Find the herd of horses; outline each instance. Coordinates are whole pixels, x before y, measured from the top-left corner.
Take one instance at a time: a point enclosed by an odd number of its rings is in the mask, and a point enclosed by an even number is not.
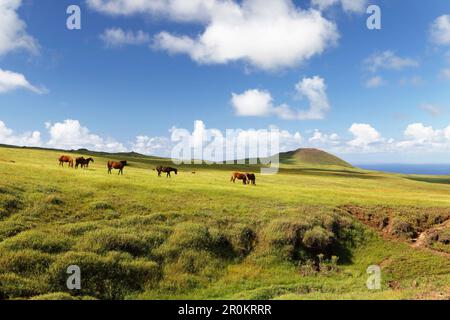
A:
[[[59,165],[63,167],[66,162],[70,168],[78,169],[78,167],[85,168],[89,168],[89,164],[95,160],[89,156],[89,158],[79,157],[74,159],[73,157],[63,155],[59,159]],[[246,173],[234,172],[231,177],[230,183],[231,182],[235,183],[237,179],[242,181],[244,185],[256,185],[256,178],[255,174],[251,173]],[[123,175],[123,170],[126,165],[127,167],[127,161],[108,161],[107,166],[108,170],[108,174],[112,174],[112,169],[118,170],[118,175]],[[165,173],[167,178],[171,178],[171,173],[174,172],[176,176],[178,173],[178,169],[172,167],[162,166],[158,166],[157,168],[152,170],[157,172],[159,178],[163,174],[161,173]],[[196,172],[192,172],[192,174],[196,174]]]
[[[77,169],[78,169],[79,166],[81,166],[81,168],[88,168],[90,163],[90,162],[94,162],[94,159],[90,157],[90,158],[79,157],[74,160],[72,157],[68,156],[61,156],[59,159],[59,164],[60,166],[64,166],[64,163],[67,163],[69,166],[70,167]],[[75,166],[74,164],[75,162]]]
[[[236,180],[242,180],[244,185],[249,184],[256,185],[256,178],[255,174],[251,173],[246,173],[234,172],[231,177],[230,183],[231,182],[235,183]]]

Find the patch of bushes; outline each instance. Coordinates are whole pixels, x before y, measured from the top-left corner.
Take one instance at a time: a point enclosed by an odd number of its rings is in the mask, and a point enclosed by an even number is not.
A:
[[[450,245],[450,228],[446,229],[443,229],[438,232],[438,241],[443,244],[446,245]]]
[[[172,272],[175,271],[175,272],[193,274],[199,274],[212,265],[215,267],[218,267],[219,263],[218,259],[213,256],[210,252],[204,251],[200,251],[189,249],[182,252],[177,259],[173,264],[172,268]]]
[[[159,281],[161,274],[158,264],[152,261],[142,260],[133,260],[130,255],[115,253],[110,253],[104,257],[93,253],[85,252],[70,252],[58,258],[52,265],[50,269],[50,285],[54,291],[63,292],[67,290],[66,284],[67,276],[67,268],[72,265],[76,265],[80,267],[81,273],[81,290],[77,291],[77,295],[86,296],[90,296],[101,299],[122,299],[128,294],[139,291]]]
[[[275,220],[269,223],[263,232],[263,238],[270,252],[279,255],[284,259],[293,260],[298,260],[301,253],[300,249],[302,242],[303,236],[307,230],[308,230],[312,227],[312,223],[309,221],[300,221],[286,218]]]
[[[349,218],[342,218],[335,214],[326,214],[324,213],[319,216],[313,216],[300,220],[294,217],[277,219],[269,223],[262,232],[262,237],[263,243],[261,248],[265,254],[274,255],[295,263],[308,261],[317,259],[317,255],[322,254],[329,258],[333,255],[339,256],[345,260],[349,258],[348,254],[348,250],[343,250],[344,247],[353,245],[347,239],[353,237],[354,226]]]
[[[13,221],[3,221],[5,222],[0,222],[0,242],[6,239],[14,236],[25,230],[30,229],[24,224],[19,222]]]
[[[397,237],[407,239],[414,239],[421,233],[437,225],[441,224],[450,219],[450,209],[446,208],[427,208],[405,207],[387,207],[383,206],[367,207],[360,207],[350,205],[340,208],[373,227],[383,230]]]
[[[38,278],[26,278],[18,275],[14,273],[0,273],[0,299],[3,300],[14,298],[25,298],[34,296],[39,295],[44,293],[49,289],[45,286],[45,282]]]
[[[31,250],[25,249],[27,250],[11,251],[3,250],[0,254],[0,273],[13,272],[22,275],[36,275],[45,273],[48,269],[53,259],[51,255],[37,251]]]
[[[77,237],[81,236],[87,232],[98,229],[99,225],[98,222],[80,222],[82,223],[78,223],[65,225],[61,227],[61,231],[69,236],[73,237]]]
[[[255,231],[249,227],[241,224],[237,224],[232,226],[225,236],[228,238],[234,252],[234,254],[240,258],[244,258],[251,253],[256,245],[257,241],[257,235]]]
[[[98,202],[91,205],[94,210],[112,210],[114,209],[113,206],[108,203],[102,202]]]
[[[18,250],[29,249],[36,250],[48,253],[58,253],[62,252],[67,251],[71,248],[73,241],[71,238],[66,235],[54,231],[48,230],[29,230],[21,233],[13,237],[7,239],[3,241],[0,245],[1,250],[5,249],[10,250]]]
[[[320,226],[316,226],[311,229],[306,231],[303,237],[302,242],[306,248],[310,249],[313,252],[318,253],[327,252],[333,243],[335,239],[335,237],[333,233],[327,230]]]
[[[82,251],[92,251],[97,253],[104,254],[110,251],[117,251],[126,252],[136,257],[150,254],[151,250],[159,246],[164,240],[163,234],[155,233],[147,233],[141,234],[137,231],[133,231],[110,228],[104,228],[104,229],[93,231],[86,234],[81,238],[76,248]]]
[[[327,275],[339,272],[340,270],[338,265],[339,257],[333,255],[330,259],[326,259],[325,255],[320,254],[314,259],[309,259],[303,263],[299,264],[299,271],[302,276],[314,276],[319,274],[323,275]]]
[[[6,218],[7,217],[13,213],[21,209],[22,209],[23,205],[22,202],[18,196],[11,194],[8,193],[4,194],[0,194],[0,219]]]
[[[175,226],[173,232],[164,244],[162,244],[158,251],[161,255],[172,259],[178,256],[183,251],[189,249],[210,251],[214,250],[214,240],[208,228],[199,224],[188,222],[184,222]]]
[[[391,234],[392,234],[400,238],[412,239],[417,237],[418,235],[416,229],[411,222],[401,219],[394,219],[391,228]]]

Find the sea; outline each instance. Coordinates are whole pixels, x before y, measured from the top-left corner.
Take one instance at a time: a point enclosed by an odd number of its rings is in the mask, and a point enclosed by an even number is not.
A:
[[[411,174],[426,175],[450,175],[450,164],[355,164],[354,166],[364,169],[369,170],[381,171],[391,173]]]

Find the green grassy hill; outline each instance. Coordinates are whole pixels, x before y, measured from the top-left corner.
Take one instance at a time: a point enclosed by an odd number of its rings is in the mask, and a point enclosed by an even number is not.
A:
[[[335,160],[329,165],[308,162],[283,164],[279,174],[270,176],[257,175],[257,186],[229,183],[230,173],[235,170],[258,171],[258,166],[180,166],[180,173],[171,179],[159,178],[152,169],[157,165],[170,164],[169,160],[142,156],[137,154],[110,154],[75,151],[71,155],[94,155],[95,161],[89,169],[60,168],[57,159],[63,152],[52,150],[0,147],[0,299],[91,299],[198,299],[409,299],[448,298],[450,282],[449,236],[450,202],[450,177],[438,178],[387,174],[356,169]],[[382,289],[373,291],[366,288],[366,268],[371,265],[380,265],[382,269]],[[66,289],[67,268],[71,265],[79,265],[82,271],[82,290],[75,292]],[[107,175],[107,160],[129,160],[123,176]]]
[[[280,154],[280,162],[285,164],[298,165],[316,165],[333,166],[352,167],[352,165],[337,157],[326,152],[316,149],[299,149],[294,151],[283,153]]]

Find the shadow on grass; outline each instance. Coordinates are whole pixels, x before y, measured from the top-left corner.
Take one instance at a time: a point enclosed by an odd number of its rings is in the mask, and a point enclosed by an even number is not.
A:
[[[438,184],[450,184],[450,177],[446,176],[444,177],[407,177],[405,178],[411,180],[416,181],[429,183]]]
[[[347,170],[333,169],[311,168],[303,168],[301,169],[280,169],[280,173],[302,174],[305,175],[317,176],[326,177],[326,176],[331,177],[351,178],[362,179],[383,179],[383,177],[381,176],[374,175],[370,173],[366,172],[353,171]]]

